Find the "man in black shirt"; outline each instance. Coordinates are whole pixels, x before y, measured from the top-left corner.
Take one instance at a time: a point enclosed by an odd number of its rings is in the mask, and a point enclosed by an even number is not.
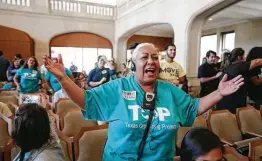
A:
[[[242,75],[245,81],[245,85],[241,86],[239,90],[233,94],[226,96],[221,100],[217,103],[216,108],[218,110],[228,109],[231,113],[235,114],[236,113],[236,109],[242,107],[246,107],[247,89],[248,79],[250,70],[251,70],[259,66],[262,66],[262,59],[256,59],[249,62],[250,61],[245,61],[244,52],[245,51],[241,48],[235,48],[231,53],[231,57],[230,59],[231,63],[228,67],[224,69],[223,74],[223,75],[227,74],[228,78],[227,80],[232,80],[235,76]]]
[[[261,95],[262,89],[262,69],[261,67],[257,67],[250,71],[249,75],[248,92],[248,96],[249,96],[251,100],[255,102],[254,106],[258,109],[260,108],[260,105],[262,105],[262,93]],[[251,61],[258,58],[262,58],[262,47],[255,47],[251,49],[247,57],[247,61]]]
[[[3,54],[1,50],[0,53],[0,82],[4,82],[7,81],[7,73],[6,75],[7,70],[10,65],[10,64],[9,60],[3,57]]]
[[[198,77],[200,80],[201,86],[200,97],[206,96],[207,95],[211,93],[217,89],[219,82],[219,77],[222,73],[217,71],[215,64],[214,64],[216,57],[216,52],[210,50],[210,51],[207,52],[206,55],[207,62],[201,65],[198,69]]]

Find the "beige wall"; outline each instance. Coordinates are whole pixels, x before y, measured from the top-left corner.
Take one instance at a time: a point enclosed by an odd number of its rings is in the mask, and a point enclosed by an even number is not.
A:
[[[261,19],[259,20],[255,20],[242,23],[225,27],[214,29],[207,30],[202,32],[202,35],[217,34],[219,38],[220,37],[222,32],[233,31],[235,31],[236,36],[235,37],[235,47],[240,47],[244,49],[247,55],[251,48],[252,48],[255,46],[262,46],[262,21]]]
[[[20,30],[25,32],[34,40],[35,46],[34,50],[36,58],[40,60],[43,55],[48,55],[50,50],[49,49],[49,44],[51,39],[56,36],[61,34],[75,32],[87,32],[96,34],[103,37],[107,39],[112,43],[114,42],[114,21],[89,19],[78,17],[73,18],[64,16],[59,16],[47,14],[43,14],[24,12],[13,11],[3,10],[0,9],[0,25]]]

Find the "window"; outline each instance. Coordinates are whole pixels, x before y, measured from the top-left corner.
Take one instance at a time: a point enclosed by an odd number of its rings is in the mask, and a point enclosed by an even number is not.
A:
[[[201,51],[200,60],[200,64],[202,64],[202,60],[206,55],[207,51],[212,50],[216,52],[217,50],[217,35],[210,35],[206,36],[202,36],[201,39]]]
[[[230,50],[230,51],[234,49],[235,45],[235,32],[229,32],[227,33],[222,33],[222,49],[226,49]]]
[[[60,55],[61,53],[63,60],[63,62],[66,68],[70,68],[70,67],[72,63],[77,66],[79,72],[85,71],[88,74],[95,66],[95,64],[99,55],[105,55],[109,61],[110,60],[112,59],[112,51],[111,49],[93,48],[88,48],[68,47],[51,47],[52,54],[50,55],[53,57],[57,57],[59,53]]]

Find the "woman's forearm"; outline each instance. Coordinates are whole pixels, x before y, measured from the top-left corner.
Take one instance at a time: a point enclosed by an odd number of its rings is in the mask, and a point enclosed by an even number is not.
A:
[[[76,103],[83,109],[85,109],[85,105],[84,100],[85,100],[84,95],[84,90],[83,90],[74,83],[73,80],[72,80],[67,76],[65,76],[63,77],[59,79],[58,79],[63,88],[63,89],[72,100]]]
[[[15,75],[13,79],[13,80],[16,85],[16,86],[20,86],[19,81],[18,83],[18,79]]]

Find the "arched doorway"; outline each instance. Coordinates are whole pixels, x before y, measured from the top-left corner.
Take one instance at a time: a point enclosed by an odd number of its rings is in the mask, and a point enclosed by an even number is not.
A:
[[[16,54],[21,54],[24,60],[25,59],[29,57],[34,55],[34,43],[32,38],[26,33],[22,31],[15,29],[3,26],[0,26],[0,50],[3,52],[4,56],[10,60],[12,60]]]
[[[59,54],[61,54],[62,55],[65,66],[68,68],[73,64],[77,66],[78,70],[78,72],[80,72],[84,70],[85,72],[89,73],[89,71],[93,69],[99,55],[104,55],[109,59],[113,58],[112,57],[112,43],[107,39],[101,36],[92,33],[82,32],[76,32],[72,33],[67,33],[60,35],[56,36],[50,40],[50,50],[51,56],[55,57]]]

